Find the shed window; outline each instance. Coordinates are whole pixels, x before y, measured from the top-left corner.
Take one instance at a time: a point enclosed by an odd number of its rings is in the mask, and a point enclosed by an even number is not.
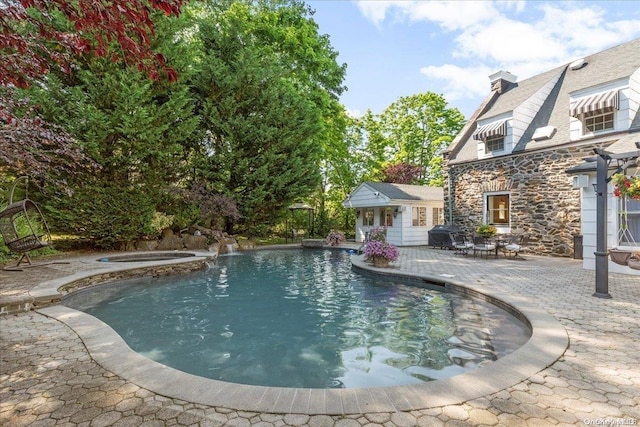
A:
[[[374,224],[374,209],[372,208],[366,208],[364,209],[363,218],[363,226],[373,226]]]
[[[384,208],[386,209],[381,209],[380,214],[380,224],[381,226],[392,227],[393,225],[393,212],[391,208]]]
[[[427,213],[426,207],[412,207],[412,226],[425,226],[427,225],[426,216],[426,211]]]

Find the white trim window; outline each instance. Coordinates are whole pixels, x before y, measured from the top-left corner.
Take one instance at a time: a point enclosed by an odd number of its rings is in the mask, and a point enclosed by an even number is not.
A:
[[[427,207],[417,207],[413,206],[412,209],[412,226],[416,227],[417,226],[423,227],[427,225]]]
[[[485,141],[485,150],[484,150],[486,154],[492,154],[505,151],[505,140],[504,136],[496,135],[497,136],[488,137]]]
[[[506,148],[507,120],[503,119],[504,120],[497,120],[483,126],[479,126],[473,134],[473,139],[479,142],[479,146],[484,155],[492,155],[505,152]]]
[[[500,227],[510,227],[510,193],[491,193],[485,195],[485,223]]]
[[[585,135],[611,131],[615,130],[615,126],[616,110],[619,110],[620,99],[619,90],[615,89],[579,98],[575,101],[570,109],[570,115],[578,119],[582,124],[582,134]]]
[[[628,198],[621,198],[619,206],[618,240],[618,245],[622,247],[636,247],[640,246],[640,200]]]
[[[380,210],[380,226],[387,227],[392,227],[393,225],[393,212],[392,208],[388,207]]]
[[[363,211],[363,221],[362,225],[365,226],[374,226],[374,216],[375,216],[373,208],[364,208]]]
[[[589,113],[585,113],[582,120],[583,126],[583,134],[614,130],[614,120],[615,116],[613,111],[608,111],[610,112],[600,113],[595,112]]]

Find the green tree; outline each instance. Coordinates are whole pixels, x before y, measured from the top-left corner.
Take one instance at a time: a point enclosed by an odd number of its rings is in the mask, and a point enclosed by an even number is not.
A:
[[[96,172],[68,178],[72,194],[58,192],[48,203],[49,214],[58,229],[71,231],[93,238],[98,245],[107,247],[119,242],[126,242],[145,235],[154,234],[153,221],[166,195],[166,189],[181,178],[184,165],[184,146],[191,146],[196,135],[198,120],[192,111],[193,101],[186,83],[152,82],[143,72],[135,71],[104,58],[94,57],[77,61],[73,74],[54,72],[48,76],[46,85],[30,87],[27,93],[34,104],[39,105],[42,117],[68,131],[88,155],[101,166]],[[175,67],[180,68],[183,76],[187,74],[188,50],[179,48],[174,42],[177,27],[167,22],[156,27],[157,37],[153,42],[166,46],[167,58]]]
[[[364,122],[366,131],[371,136],[368,145],[371,152],[376,153],[375,171],[377,175],[381,169],[391,164],[402,163],[422,167],[423,172],[419,183],[438,186],[442,186],[442,178],[441,159],[438,152],[449,145],[455,136],[463,127],[465,120],[464,116],[456,109],[447,107],[447,103],[443,96],[430,92],[400,98],[389,106],[378,116],[368,116]]]
[[[311,11],[300,1],[236,1],[219,8],[211,7],[205,11],[198,25],[202,53],[194,86],[207,135],[195,163],[198,171],[207,178],[214,190],[236,199],[240,213],[240,227],[245,228],[250,224],[272,223],[286,213],[286,206],[311,194],[320,184],[321,146],[329,131],[324,123],[339,111],[337,100],[345,70],[334,61],[337,55],[331,48],[327,37],[318,35],[316,23],[309,18]]]

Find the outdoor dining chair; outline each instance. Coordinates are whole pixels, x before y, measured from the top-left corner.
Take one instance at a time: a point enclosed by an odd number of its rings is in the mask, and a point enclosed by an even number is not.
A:
[[[474,244],[465,234],[459,233],[454,234],[454,241],[453,245],[455,250],[454,254],[468,255],[469,250],[474,248]]]
[[[519,253],[528,250],[528,246],[529,236],[527,233],[523,233],[516,238],[513,242],[508,244],[503,247],[507,254],[513,253],[512,259],[517,258]]]
[[[487,238],[482,236],[473,236],[473,253],[475,258],[477,253],[480,253],[481,258],[483,253],[485,254],[486,258],[488,258],[490,253],[493,252],[495,257],[497,258],[496,244],[492,242]]]

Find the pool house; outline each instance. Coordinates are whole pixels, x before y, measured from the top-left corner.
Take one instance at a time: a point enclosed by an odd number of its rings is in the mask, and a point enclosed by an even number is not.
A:
[[[355,235],[356,242],[365,242],[372,227],[386,227],[388,242],[401,246],[428,245],[428,232],[434,225],[443,223],[443,216],[444,200],[443,189],[439,187],[372,182],[363,182],[349,195],[343,203],[345,207],[355,209],[356,216]]]

